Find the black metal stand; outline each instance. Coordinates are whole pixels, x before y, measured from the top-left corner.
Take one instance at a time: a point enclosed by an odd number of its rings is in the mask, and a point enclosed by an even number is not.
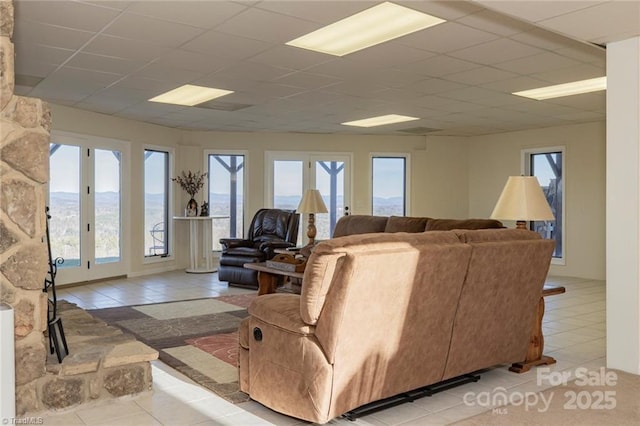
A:
[[[420,398],[427,396],[431,396],[435,394],[467,383],[476,382],[480,379],[480,375],[466,374],[431,385],[397,395],[361,406],[342,415],[346,419],[353,421],[362,416],[370,414],[408,402],[412,402]]]
[[[49,214],[49,208],[47,205],[46,210],[46,233],[49,264],[49,270],[44,282],[43,292],[48,293],[48,304],[47,309],[48,323],[49,346],[51,355],[55,352],[59,363],[69,353],[61,318],[57,316],[57,300],[55,282],[55,277],[57,273],[57,266],[64,263],[64,259],[60,257],[53,259],[51,249],[49,227],[49,220],[51,217]]]

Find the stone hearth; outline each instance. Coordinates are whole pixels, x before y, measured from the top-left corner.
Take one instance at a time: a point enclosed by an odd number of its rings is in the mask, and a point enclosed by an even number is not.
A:
[[[35,387],[35,394],[30,395],[31,399],[20,402],[31,411],[54,410],[67,408],[98,399],[119,397],[139,393],[151,389],[152,379],[150,361],[158,358],[158,352],[118,329],[94,318],[84,310],[69,302],[58,300],[58,312],[62,320],[70,354],[59,364],[55,354],[48,356],[46,364],[46,374],[38,379]],[[19,368],[30,368],[26,365]]]

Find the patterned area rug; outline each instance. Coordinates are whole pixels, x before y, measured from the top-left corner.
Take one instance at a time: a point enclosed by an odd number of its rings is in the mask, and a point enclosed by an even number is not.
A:
[[[138,340],[159,351],[159,359],[198,383],[233,403],[245,402],[249,399],[247,395],[239,390],[237,366],[238,350],[238,338],[237,331],[240,321],[248,315],[247,308],[256,295],[246,294],[183,301],[100,309],[87,311],[93,316],[107,323],[135,336]]]

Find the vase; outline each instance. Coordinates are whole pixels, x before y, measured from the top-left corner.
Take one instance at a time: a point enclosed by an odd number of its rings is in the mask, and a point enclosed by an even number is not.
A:
[[[195,199],[191,198],[189,201],[185,210],[185,216],[188,217],[194,217],[198,216],[198,205]]]

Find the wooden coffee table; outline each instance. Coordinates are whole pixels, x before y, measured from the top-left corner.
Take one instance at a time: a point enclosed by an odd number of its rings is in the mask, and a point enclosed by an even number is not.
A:
[[[545,307],[544,297],[565,293],[565,287],[544,286],[542,292],[538,305],[530,341],[525,361],[513,363],[509,370],[518,373],[523,373],[529,371],[532,367],[540,365],[550,365],[556,363],[554,357],[543,355],[544,345],[544,339],[542,329],[542,323]]]
[[[286,271],[269,267],[266,264],[266,262],[257,262],[255,263],[246,263],[242,266],[246,268],[258,271],[258,281],[259,285],[258,296],[277,292],[276,291],[278,279],[280,276],[302,279],[304,275],[304,272],[300,272]]]

